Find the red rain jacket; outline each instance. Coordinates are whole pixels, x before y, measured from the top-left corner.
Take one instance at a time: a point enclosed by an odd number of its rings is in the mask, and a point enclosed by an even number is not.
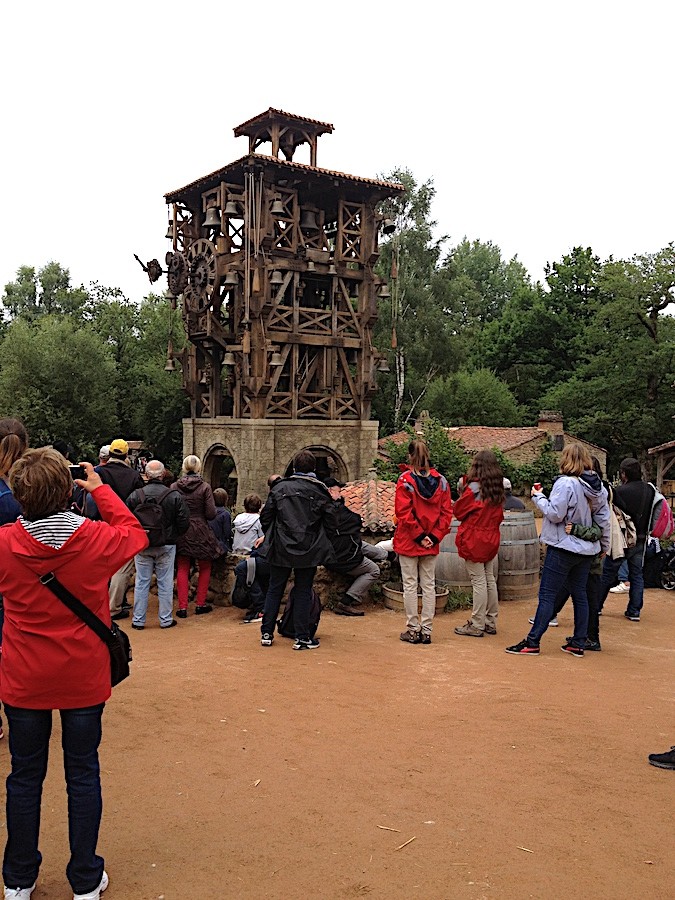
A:
[[[465,560],[483,563],[490,561],[498,554],[500,542],[500,526],[503,519],[503,509],[500,504],[486,503],[477,497],[479,486],[473,481],[464,491],[461,497],[455,502],[454,513],[461,523],[457,532],[456,543],[458,555]]]
[[[411,557],[431,555],[438,555],[440,542],[449,531],[453,512],[450,490],[446,478],[432,468],[427,476],[416,476],[408,467],[399,478],[396,486],[395,501],[396,528],[393,540],[394,551],[401,555]],[[426,535],[433,541],[433,546],[429,548],[422,547],[421,542]]]

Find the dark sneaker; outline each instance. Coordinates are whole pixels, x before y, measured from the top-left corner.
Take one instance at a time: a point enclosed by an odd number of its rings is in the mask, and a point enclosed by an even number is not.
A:
[[[122,609],[111,616],[111,621],[118,621],[124,619],[129,618],[130,614],[129,609]]]
[[[272,646],[274,639],[273,635],[269,633],[263,633],[261,637],[261,646],[265,647]]]
[[[624,615],[627,619],[633,622],[640,622],[640,613],[634,613],[627,610]]]
[[[540,651],[539,645],[530,644],[527,639],[524,639],[515,645],[505,648],[505,652],[513,654],[534,655],[539,655]]]
[[[201,605],[197,605],[195,609],[195,615],[201,615],[209,613],[213,611],[212,605],[208,604],[203,604]]]
[[[594,641],[588,638],[587,638],[584,649],[586,651],[601,651],[601,646],[599,641]],[[569,644],[574,640],[573,636],[567,636],[565,641]]]
[[[584,650],[578,646],[568,643],[561,647],[561,650],[575,657],[580,658],[584,656]]]
[[[484,633],[488,635],[495,635],[497,634],[497,630],[495,626],[490,625],[486,624],[485,626]]]
[[[420,632],[420,643],[423,644],[431,644],[432,640],[431,638],[431,634],[426,632]]]
[[[297,651],[315,649],[319,648],[320,644],[319,640],[312,638],[307,639],[297,639],[293,645],[293,650],[299,650]]]
[[[263,616],[263,612],[257,613],[249,613],[244,617],[243,622],[245,624],[249,624],[259,622],[257,623],[261,623]]]
[[[188,614],[188,613],[187,609],[178,609],[176,613],[177,617],[183,619],[187,618]]]
[[[675,770],[675,745],[670,751],[660,754],[649,754],[648,759],[649,763],[654,766],[665,769]]]
[[[177,619],[172,619],[170,623],[166,625],[161,626],[162,630],[170,628],[175,627],[179,624],[176,620]]]
[[[132,621],[132,628],[136,630],[143,630],[145,626],[144,624],[140,624],[134,623]]]
[[[420,632],[408,630],[400,634],[400,641],[406,642],[414,644],[421,643],[421,636]]]

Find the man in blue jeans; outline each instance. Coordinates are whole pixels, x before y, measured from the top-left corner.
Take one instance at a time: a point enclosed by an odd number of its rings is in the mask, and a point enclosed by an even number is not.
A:
[[[642,480],[641,466],[637,459],[625,458],[620,465],[621,484],[614,489],[614,504],[629,515],[635,524],[637,535],[636,545],[626,550],[625,559],[628,565],[628,575],[629,587],[627,608],[623,615],[630,621],[639,623],[643,604],[644,579],[643,568],[646,542],[649,530],[654,492],[653,487]],[[604,563],[599,602],[601,610],[610,589],[616,584],[619,570],[624,559],[613,560],[606,556]]]
[[[290,574],[294,572],[294,625],[296,636],[294,651],[319,648],[319,642],[310,633],[310,615],[312,587],[317,566],[334,562],[334,551],[324,529],[335,525],[334,505],[328,490],[315,474],[316,460],[311,451],[304,450],[295,457],[293,476],[277,480],[272,487],[260,517],[265,539],[261,552],[269,563],[270,579],[265,601],[261,630],[261,646],[272,647],[279,608]]]
[[[177,538],[188,530],[190,517],[187,503],[181,494],[166,487],[162,481],[166,469],[160,460],[152,460],[146,464],[145,475],[148,481],[143,489],[135,490],[128,498],[127,505],[132,512],[148,500],[158,503],[162,512],[163,536],[161,545],[149,546],[134,557],[136,571],[132,628],[142,630],[145,626],[147,612],[149,591],[153,570],[156,574],[159,603],[159,621],[161,629],[177,626],[177,620],[173,618],[174,568]]]

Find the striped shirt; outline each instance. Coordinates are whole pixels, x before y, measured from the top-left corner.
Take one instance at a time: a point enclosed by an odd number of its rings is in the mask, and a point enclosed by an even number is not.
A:
[[[84,517],[70,511],[65,511],[52,515],[47,518],[34,521],[29,521],[20,515],[18,521],[28,533],[37,541],[54,549],[60,549],[86,520]]]

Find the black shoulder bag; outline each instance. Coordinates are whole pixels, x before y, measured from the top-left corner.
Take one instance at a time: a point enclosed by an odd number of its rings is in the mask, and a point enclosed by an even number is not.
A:
[[[107,645],[110,654],[111,670],[111,685],[114,687],[130,675],[129,663],[132,659],[131,647],[129,639],[126,633],[118,627],[116,622],[112,622],[110,628],[86,606],[69,592],[59,581],[52,571],[40,577],[40,582],[49,589]]]

